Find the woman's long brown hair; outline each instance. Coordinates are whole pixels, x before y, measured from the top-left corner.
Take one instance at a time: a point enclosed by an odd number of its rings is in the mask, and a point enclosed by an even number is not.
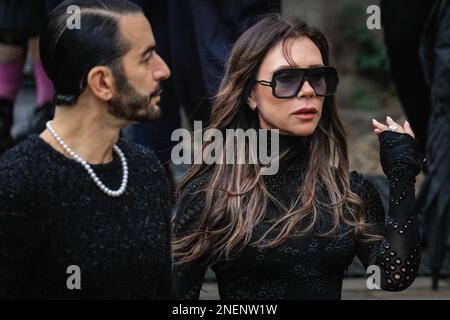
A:
[[[207,256],[210,263],[239,253],[245,245],[270,246],[277,246],[291,236],[305,236],[313,233],[315,225],[324,207],[331,208],[333,219],[332,228],[317,236],[328,236],[338,234],[342,223],[353,227],[355,236],[366,241],[379,240],[379,236],[370,233],[371,226],[364,222],[364,208],[361,198],[350,190],[349,175],[349,162],[347,152],[346,133],[340,120],[332,97],[325,97],[321,119],[317,128],[310,138],[309,160],[305,172],[303,183],[299,186],[297,199],[292,207],[286,208],[268,192],[261,175],[261,166],[257,164],[224,164],[208,164],[204,163],[192,165],[179,187],[179,197],[189,183],[208,172],[208,183],[204,188],[195,192],[203,194],[205,201],[203,210],[195,229],[190,233],[173,240],[173,251],[176,263],[180,264]],[[215,103],[208,128],[218,129],[224,133],[226,129],[259,129],[257,112],[252,111],[247,104],[248,98],[255,84],[255,78],[261,63],[268,52],[281,42],[285,57],[292,63],[290,56],[290,41],[300,37],[307,37],[313,41],[320,50],[325,65],[329,65],[329,48],[327,39],[321,31],[311,27],[297,17],[284,17],[280,15],[271,15],[261,20],[242,35],[232,49]],[[285,211],[263,236],[255,241],[251,241],[253,229],[265,217],[268,201],[273,201]],[[327,193],[331,203],[322,203],[317,194],[324,189]],[[248,146],[238,147],[237,152],[248,152]],[[343,208],[349,209],[350,217],[344,217]],[[278,230],[275,237],[269,235]],[[204,142],[203,149],[207,146],[209,142]]]

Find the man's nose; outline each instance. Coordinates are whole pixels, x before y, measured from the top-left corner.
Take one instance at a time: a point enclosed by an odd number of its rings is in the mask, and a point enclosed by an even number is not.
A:
[[[157,54],[156,53],[155,60],[155,68],[153,72],[153,76],[156,81],[160,81],[165,80],[169,78],[171,74],[171,72],[169,68],[163,59]]]

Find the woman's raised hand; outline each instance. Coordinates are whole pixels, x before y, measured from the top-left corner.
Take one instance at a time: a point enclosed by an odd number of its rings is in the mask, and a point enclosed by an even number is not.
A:
[[[405,133],[409,134],[412,138],[415,138],[415,135],[408,121],[405,121],[403,126],[394,121],[391,117],[387,116],[386,119],[386,124],[381,123],[374,119],[372,119],[372,126],[373,124],[375,134],[379,135],[381,132],[386,131],[392,131],[400,133]]]

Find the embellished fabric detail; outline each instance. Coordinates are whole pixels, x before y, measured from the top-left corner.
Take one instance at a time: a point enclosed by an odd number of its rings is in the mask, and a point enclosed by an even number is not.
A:
[[[418,223],[415,213],[414,180],[420,169],[421,161],[417,153],[415,140],[402,134],[388,132],[380,135],[381,149],[380,153],[382,166],[389,180],[390,190],[389,212],[385,213],[379,193],[371,181],[360,173],[354,171],[350,173],[350,188],[363,200],[365,209],[364,216],[366,222],[372,226],[371,232],[381,236],[382,240],[367,242],[356,238],[352,228],[344,224],[340,224],[340,233],[334,236],[324,237],[309,236],[289,238],[277,247],[263,248],[250,245],[246,246],[241,253],[229,260],[220,260],[211,266],[217,276],[221,299],[339,299],[341,295],[342,282],[346,270],[356,254],[366,268],[373,264],[380,268],[382,289],[392,291],[402,290],[410,286],[416,276],[420,258]],[[276,175],[263,177],[264,182],[271,193],[287,206],[298,196],[297,190],[303,181],[305,168],[308,162],[308,144],[300,144],[292,148],[292,153],[280,162],[280,170]],[[208,266],[200,260],[175,266],[174,297],[182,299],[198,299],[203,278]],[[193,219],[202,203],[201,195],[190,195],[186,193],[182,198],[177,213],[176,237],[188,234],[195,223]],[[332,216],[328,209],[324,208],[315,226],[316,230],[327,230],[331,224]],[[261,224],[257,225],[252,232],[252,240],[256,240],[272,226],[270,220],[264,220]],[[282,213],[280,208],[269,203],[265,216],[272,218],[280,217]],[[282,148],[295,146],[296,141],[291,137],[280,142]],[[196,178],[188,189],[202,181],[207,182],[209,178],[200,176]],[[326,197],[318,199],[326,202]]]

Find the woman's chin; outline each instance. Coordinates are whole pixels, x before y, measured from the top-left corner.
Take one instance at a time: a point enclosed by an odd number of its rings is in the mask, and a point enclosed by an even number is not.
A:
[[[280,128],[280,132],[285,132],[290,135],[301,136],[308,136],[313,134],[317,126],[317,125],[307,123],[309,124],[305,124],[297,125],[293,126],[284,130]]]

